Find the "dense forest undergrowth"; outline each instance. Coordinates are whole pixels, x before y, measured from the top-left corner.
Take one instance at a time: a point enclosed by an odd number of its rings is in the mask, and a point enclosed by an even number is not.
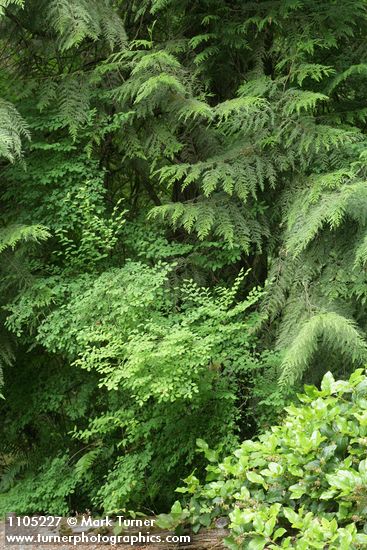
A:
[[[278,423],[304,383],[319,384],[327,370],[343,380],[367,362],[366,332],[367,190],[366,89],[367,67],[367,4],[365,0],[328,1],[320,0],[174,0],[0,0],[0,347],[2,399],[0,403],[0,511],[66,513],[72,510],[166,512],[175,500],[175,488],[194,471],[200,479],[207,463],[197,452],[197,439],[207,441],[220,459],[246,440]]]

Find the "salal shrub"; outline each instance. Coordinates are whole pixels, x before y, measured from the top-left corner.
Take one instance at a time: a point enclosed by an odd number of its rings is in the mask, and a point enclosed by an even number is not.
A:
[[[167,527],[175,527],[188,522],[196,532],[203,526],[227,525],[230,534],[224,541],[229,548],[255,550],[283,548],[306,550],[311,548],[332,550],[362,548],[367,548],[367,377],[362,369],[357,369],[347,381],[334,379],[330,371],[325,375],[320,389],[306,385],[304,394],[299,396],[300,404],[292,404],[286,410],[287,414],[281,425],[273,427],[255,440],[246,440],[234,453],[219,462],[217,454],[202,440],[197,441],[199,448],[205,455],[208,461],[206,480],[202,484],[194,474],[185,479],[185,486],[176,490],[187,495],[187,500],[182,506],[177,500],[169,515],[160,516],[160,525]]]

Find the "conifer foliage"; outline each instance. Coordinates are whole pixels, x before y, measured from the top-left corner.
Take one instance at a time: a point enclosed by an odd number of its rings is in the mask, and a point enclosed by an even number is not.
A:
[[[117,511],[130,508],[158,511],[168,507],[179,479],[204,466],[194,453],[197,437],[229,452],[240,439],[273,421],[302,382],[318,383],[330,368],[341,378],[366,362],[367,158],[365,85],[367,74],[367,8],[365,0],[334,1],[294,0],[253,2],[213,0],[98,0],[0,1],[0,301],[0,362],[4,375],[1,406],[0,511],[65,513],[72,508]]]

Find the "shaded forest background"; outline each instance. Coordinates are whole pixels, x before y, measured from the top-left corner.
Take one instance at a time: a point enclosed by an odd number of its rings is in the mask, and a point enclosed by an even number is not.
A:
[[[71,510],[117,511],[133,509],[153,513],[168,509],[181,478],[205,466],[195,451],[198,437],[225,453],[282,417],[284,407],[304,383],[318,383],[328,369],[341,378],[366,362],[367,158],[366,122],[367,14],[365,0],[326,1],[158,0],[2,0],[0,22],[0,356],[3,373],[0,436],[0,511],[66,513]]]

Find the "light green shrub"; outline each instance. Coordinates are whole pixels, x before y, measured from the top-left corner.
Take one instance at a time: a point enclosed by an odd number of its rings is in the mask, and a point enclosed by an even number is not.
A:
[[[190,497],[183,508],[177,501],[170,514],[160,516],[160,525],[171,528],[188,521],[196,532],[203,526],[213,526],[217,523],[229,525],[230,534],[224,541],[229,548],[255,550],[283,548],[341,550],[367,547],[367,377],[362,369],[357,369],[347,381],[335,381],[330,371],[323,377],[320,390],[313,386],[305,386],[305,394],[298,396],[302,404],[289,406],[283,423],[262,434],[258,439],[245,441],[233,454],[221,461],[202,439],[198,441],[199,450],[204,453],[209,463],[205,483],[201,483],[194,474],[185,479],[185,486],[176,490]]]

